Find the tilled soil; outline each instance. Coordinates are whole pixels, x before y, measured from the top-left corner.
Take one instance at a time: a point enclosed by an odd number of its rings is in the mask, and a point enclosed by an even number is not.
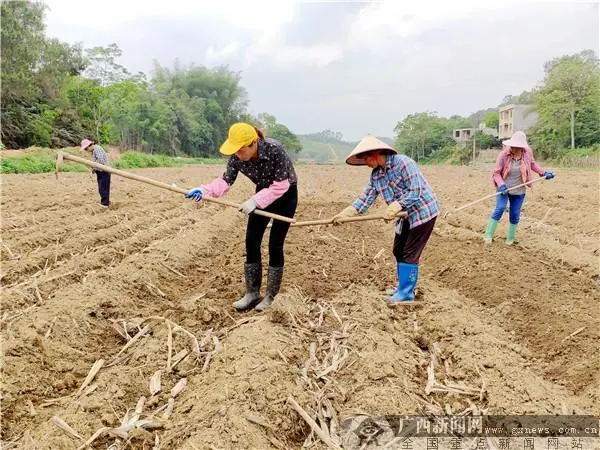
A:
[[[199,205],[166,191],[113,175],[111,209],[99,209],[95,181],[84,174],[2,176],[2,448],[77,448],[100,431],[91,448],[244,448],[296,448],[318,439],[291,405],[290,396],[335,439],[344,418],[359,414],[461,413],[600,414],[599,373],[598,173],[558,170],[555,180],[536,183],[527,196],[515,247],[503,244],[507,220],[504,216],[493,244],[486,247],[480,238],[494,203],[490,200],[439,219],[422,259],[417,305],[390,307],[383,291],[395,283],[391,225],[375,222],[291,229],[286,242],[286,267],[281,294],[270,311],[238,313],[230,305],[243,291],[245,217],[234,209],[210,203]],[[298,166],[300,199],[297,220],[331,216],[351,202],[368,179],[368,169],[343,166]],[[423,167],[446,212],[492,192],[487,168]],[[195,166],[182,169],[146,169],[136,173],[187,188],[221,175],[223,167]],[[252,185],[241,176],[227,198],[240,203],[252,193]],[[151,394],[149,380],[160,369],[161,391]],[[57,426],[57,416],[70,426],[77,437]],[[183,378],[187,386],[178,395],[170,391]],[[85,380],[95,362],[101,369]],[[132,419],[135,427],[118,428]],[[263,244],[265,267],[269,259]],[[371,212],[383,207],[379,200]]]

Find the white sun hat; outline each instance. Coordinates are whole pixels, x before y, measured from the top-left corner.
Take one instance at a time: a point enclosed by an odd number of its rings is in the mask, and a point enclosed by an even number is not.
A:
[[[516,131],[511,137],[510,139],[502,141],[502,144],[508,147],[523,148],[529,148],[526,135],[523,131]]]

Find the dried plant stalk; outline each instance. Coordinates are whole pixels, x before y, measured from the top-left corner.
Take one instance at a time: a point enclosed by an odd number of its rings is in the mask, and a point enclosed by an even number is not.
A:
[[[140,415],[142,414],[144,405],[146,400],[145,396],[142,396],[137,402],[133,418],[132,419],[134,422],[138,420]]]
[[[167,363],[166,368],[167,372],[171,372],[171,363],[172,359],[173,343],[172,330],[171,326],[170,321],[167,321],[168,331],[167,346],[168,350],[167,357]]]
[[[172,397],[170,397],[165,411],[163,415],[163,419],[166,420],[171,416],[174,406],[174,398]]]
[[[58,427],[72,436],[81,440],[85,439],[64,421],[64,420],[57,416],[53,416],[52,418],[52,422]]]
[[[185,349],[183,349],[174,356],[172,361],[171,370],[172,370],[182,361],[186,358],[189,353],[189,351]]]
[[[127,439],[129,431],[135,428],[135,422],[130,421],[124,425],[121,426],[117,428],[109,429],[108,432],[111,436],[118,437],[122,439]]]
[[[330,435],[325,433],[321,428],[295,400],[293,397],[289,396],[287,400],[293,409],[300,414],[300,415],[306,422],[311,428],[314,432],[329,448],[337,450],[342,450],[342,448],[332,440]]]
[[[187,383],[187,378],[182,378],[173,388],[171,391],[171,397],[175,398],[177,396],[184,390],[185,390]]]
[[[76,450],[82,450],[88,447],[99,437],[105,432],[111,429],[107,427],[103,427],[99,429],[83,444]]]
[[[153,396],[159,392],[161,391],[161,370],[157,370],[153,375],[150,380],[149,391],[150,389],[150,394]]]
[[[218,354],[222,349],[222,345],[219,340],[216,336],[213,336],[213,343],[215,348],[214,349],[214,355]]]
[[[94,391],[98,388],[98,386],[97,384],[93,384],[93,385],[87,387],[81,395],[84,397],[88,395]]]
[[[130,347],[138,340],[150,330],[150,325],[147,325],[135,335],[113,358],[112,362],[114,362],[117,358],[120,355]]]
[[[193,349],[197,356],[200,356],[200,346],[198,341],[195,335],[181,326],[172,322],[168,319],[161,316],[150,316],[144,320],[144,322],[154,320],[163,321],[168,323],[170,322],[173,326],[172,332],[180,331],[187,335],[192,339]]]
[[[88,385],[94,378],[104,364],[104,360],[102,359],[98,359],[94,364],[90,370],[86,378],[81,386],[75,395],[78,396]]]
[[[205,361],[201,370],[201,372],[205,372],[208,370],[211,360],[211,354],[207,354],[209,355],[206,355]]]

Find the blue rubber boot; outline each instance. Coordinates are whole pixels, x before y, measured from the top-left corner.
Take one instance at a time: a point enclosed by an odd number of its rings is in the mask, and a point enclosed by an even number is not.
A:
[[[398,287],[395,293],[389,298],[392,303],[397,303],[414,302],[414,291],[418,278],[418,264],[397,263]]]

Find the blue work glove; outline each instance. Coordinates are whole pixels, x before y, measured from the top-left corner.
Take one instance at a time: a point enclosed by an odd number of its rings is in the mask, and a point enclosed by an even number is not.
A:
[[[503,195],[507,195],[508,193],[508,189],[506,185],[507,184],[503,184],[498,187],[497,192],[500,192],[502,196]]]
[[[551,172],[547,171],[545,171],[543,175],[547,181],[548,180],[553,179],[555,175]]]
[[[185,198],[192,199],[196,201],[197,202],[201,201],[203,197],[203,193],[201,189],[199,188],[194,188],[185,195]]]

